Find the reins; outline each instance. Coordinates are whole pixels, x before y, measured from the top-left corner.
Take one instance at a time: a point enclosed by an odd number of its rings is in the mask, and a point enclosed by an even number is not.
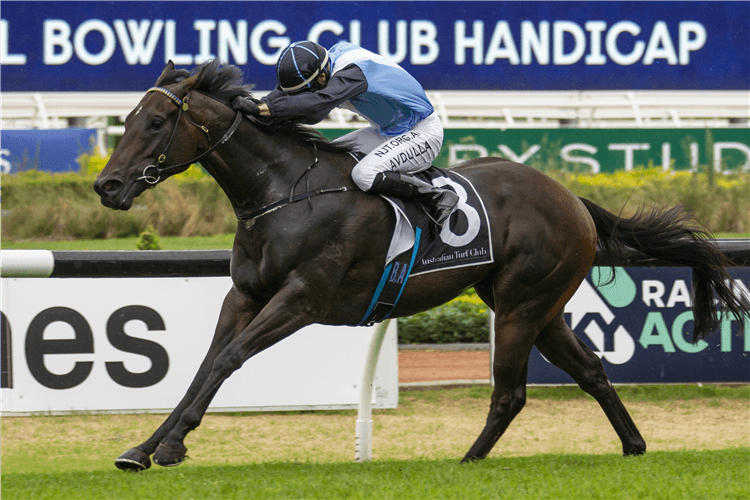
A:
[[[237,215],[237,219],[241,221],[251,221],[268,214],[280,208],[289,204],[304,200],[307,200],[312,210],[312,204],[310,198],[325,194],[336,193],[341,193],[355,190],[352,188],[343,186],[336,188],[326,188],[311,192],[307,175],[318,163],[317,145],[313,142],[314,152],[314,158],[313,163],[308,166],[292,187],[289,198],[282,199],[265,206],[246,215]],[[306,186],[306,192],[294,196],[294,190],[302,179],[305,178]]]
[[[318,163],[317,145],[312,141],[314,149],[314,160],[307,168],[293,185],[289,197],[272,203],[245,215],[235,215],[239,221],[251,221],[268,214],[286,205],[324,194],[349,192],[357,189],[345,186],[334,188],[326,188],[311,192],[307,175]],[[190,161],[166,167],[157,166],[152,164],[145,167],[141,176],[136,180],[143,180],[152,185],[157,185],[163,173],[193,164],[213,151],[219,146],[227,142],[239,127],[243,114],[238,110],[233,123],[220,141],[210,147],[204,152]],[[178,116],[170,137],[164,150],[157,160],[160,166],[166,161],[166,154],[174,138],[180,118],[188,109],[189,94],[183,100],[167,89],[160,87],[153,87],[146,92],[158,92],[163,94],[179,107]],[[294,190],[302,179],[305,178],[307,191],[294,196]],[[207,134],[209,134],[207,127],[195,123],[186,116],[187,121]],[[149,169],[155,169],[154,175],[148,175]],[[311,210],[313,205],[309,201]]]

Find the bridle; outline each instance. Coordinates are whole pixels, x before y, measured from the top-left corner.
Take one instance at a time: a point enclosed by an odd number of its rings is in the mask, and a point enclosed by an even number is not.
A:
[[[229,140],[238,128],[244,115],[238,110],[234,122],[220,140],[211,146],[204,152],[190,161],[166,167],[160,167],[166,160],[166,154],[174,138],[179,121],[182,116],[188,109],[189,93],[182,99],[163,87],[152,87],[146,93],[157,92],[162,93],[179,107],[178,115],[170,137],[163,152],[157,159],[159,166],[151,164],[145,167],[141,176],[136,180],[142,180],[154,187],[160,180],[164,173],[193,164]],[[249,214],[243,215],[237,215],[238,221],[249,222],[268,214],[286,205],[318,196],[323,194],[348,192],[356,189],[349,187],[326,188],[311,192],[307,184],[308,191],[298,195],[294,194],[295,188],[304,177],[308,181],[306,176],[314,166],[318,164],[317,146],[313,142],[314,152],[314,160],[293,186],[289,197],[267,205]],[[205,132],[210,142],[209,132],[206,126],[196,124],[185,115],[188,122]],[[254,122],[260,122],[249,114],[249,119]],[[154,169],[153,175],[149,175],[149,169]]]
[[[152,87],[146,93],[157,92],[162,93],[178,106],[179,109],[177,118],[170,137],[162,153],[158,158],[158,166],[153,164],[146,166],[143,171],[141,176],[136,180],[142,180],[154,187],[160,180],[162,175],[170,171],[182,168],[197,162],[204,157],[229,140],[240,125],[243,114],[238,110],[232,125],[220,140],[198,156],[189,161],[180,164],[163,167],[162,165],[166,160],[166,154],[175,135],[181,117],[188,109],[189,94],[182,99],[178,98],[175,94],[162,87]],[[196,124],[185,115],[187,121],[204,132],[210,142],[209,130],[206,126]],[[151,174],[148,172],[151,168],[155,171]]]

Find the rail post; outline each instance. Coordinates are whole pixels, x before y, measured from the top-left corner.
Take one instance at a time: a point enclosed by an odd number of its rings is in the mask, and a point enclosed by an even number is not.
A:
[[[374,379],[378,359],[385,335],[391,320],[388,319],[379,324],[372,338],[369,346],[362,379],[355,433],[355,461],[362,462],[372,460],[372,432],[373,428],[372,413],[372,398]]]

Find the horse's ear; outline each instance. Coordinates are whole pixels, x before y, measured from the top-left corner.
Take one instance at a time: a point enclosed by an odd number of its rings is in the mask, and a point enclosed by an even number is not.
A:
[[[191,90],[196,87],[202,76],[202,72],[193,75],[185,79],[181,83],[182,88],[185,92],[189,92]]]
[[[207,71],[208,65],[204,63],[198,70],[198,71],[186,78],[181,82],[181,87],[186,93],[199,87],[204,80]]]
[[[169,60],[162,73],[157,80],[155,84],[155,86],[159,86],[161,81],[163,81],[167,76],[169,74],[175,70],[175,66],[172,60]]]

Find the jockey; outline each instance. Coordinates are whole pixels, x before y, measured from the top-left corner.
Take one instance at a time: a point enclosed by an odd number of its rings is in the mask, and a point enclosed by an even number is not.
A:
[[[443,139],[442,124],[419,83],[401,67],[386,58],[348,42],[339,42],[328,51],[316,42],[294,42],[283,50],[276,66],[278,86],[261,100],[239,97],[233,104],[234,109],[256,116],[314,124],[320,122],[337,106],[355,111],[369,121],[370,127],[356,130],[336,140],[352,143],[366,155],[352,170],[352,179],[362,191],[414,200],[426,208],[427,212],[439,226],[449,217],[459,201],[458,195],[451,190],[437,187],[412,175],[428,168],[439,153]]]

